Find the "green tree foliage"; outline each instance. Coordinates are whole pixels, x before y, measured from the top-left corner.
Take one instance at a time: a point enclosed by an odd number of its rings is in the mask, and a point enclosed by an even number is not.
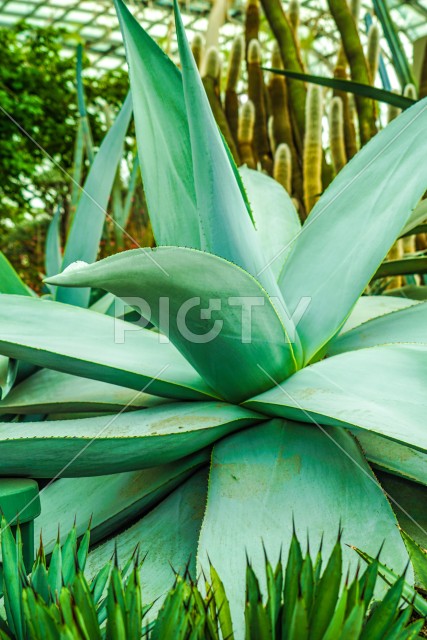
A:
[[[73,171],[73,153],[79,116],[76,92],[76,55],[64,53],[63,45],[66,34],[61,30],[53,27],[39,28],[20,23],[11,28],[0,29],[0,103],[2,107],[0,118],[0,173],[2,177],[0,185],[0,230],[8,256],[30,283],[36,283],[42,270],[44,241],[47,224],[59,203],[67,216],[72,182],[66,174]],[[126,73],[121,69],[93,74],[85,83],[85,88],[89,117],[95,146],[99,145],[107,127],[103,105],[108,104],[114,111],[121,105],[128,89]],[[90,63],[85,56],[84,65],[87,70]]]

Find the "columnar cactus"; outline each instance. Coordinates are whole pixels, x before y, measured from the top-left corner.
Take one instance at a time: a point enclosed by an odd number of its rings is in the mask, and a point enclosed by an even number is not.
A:
[[[374,86],[378,69],[380,53],[380,31],[379,26],[377,21],[373,21],[369,29],[368,37],[367,54],[367,60],[372,83]]]
[[[403,239],[398,239],[391,248],[387,255],[387,260],[398,260],[402,258],[404,254],[404,250]],[[393,276],[389,281],[387,287],[388,290],[399,288],[403,285],[403,280],[402,276]]]
[[[271,171],[271,160],[269,154],[269,148],[266,113],[265,96],[265,89],[264,85],[263,72],[261,68],[261,48],[258,40],[254,39],[250,41],[248,49],[248,95],[255,107],[254,149],[256,158],[261,162],[262,167],[270,173]]]
[[[417,100],[418,99],[418,95],[417,90],[414,84],[410,83],[404,87],[404,96],[413,100]]]
[[[334,96],[340,97],[343,105],[343,120],[346,156],[349,161],[358,151],[356,138],[356,134],[353,116],[349,98],[349,94],[343,91],[335,91]],[[334,71],[334,77],[344,79],[348,79],[347,73],[345,67],[337,65]]]
[[[322,192],[322,181],[321,177],[322,167],[322,132],[323,98],[322,89],[318,86],[310,84],[307,96],[306,107],[306,126],[304,142],[303,165],[304,191],[304,202],[307,214],[308,215]]]
[[[258,39],[259,34],[260,20],[260,9],[259,0],[247,0],[246,8],[245,23],[245,57],[247,61],[247,59],[250,41],[254,39]]]
[[[234,140],[237,144],[238,139],[237,135],[238,129],[238,112],[239,108],[237,92],[237,85],[239,80],[244,51],[244,41],[242,36],[236,36],[232,44],[228,66],[227,75],[225,95],[225,112],[229,127]]]
[[[361,5],[361,1],[359,0],[350,0],[350,10],[353,16],[357,27],[359,19]]]
[[[368,67],[361,43],[354,16],[355,7],[352,12],[347,4],[347,0],[328,0],[329,7],[340,33],[345,54],[351,70],[351,76],[354,81],[364,84],[370,84],[370,75]],[[356,96],[356,103],[358,115],[360,139],[362,145],[366,143],[377,132],[376,123],[376,108],[373,100],[362,96]]]
[[[289,5],[288,11],[288,15],[289,21],[292,27],[295,39],[297,38],[300,19],[300,7],[299,0],[290,0]]]
[[[342,99],[336,95],[331,101],[329,113],[329,137],[332,160],[336,175],[343,167],[347,161],[345,149],[344,127],[343,110],[343,106]]]
[[[255,125],[255,108],[253,102],[249,100],[244,103],[240,109],[238,127],[238,139],[240,156],[242,164],[246,164],[249,168],[256,169],[256,163],[253,151],[254,125]]]
[[[191,47],[194,58],[197,66],[200,70],[203,59],[204,53],[204,39],[202,35],[197,32],[194,36]]]
[[[273,174],[274,179],[280,183],[287,191],[290,195],[292,190],[292,157],[290,147],[285,143],[280,143],[276,149],[274,157]]]
[[[399,107],[389,104],[387,106],[387,124],[388,124],[392,121],[401,113],[401,109]],[[393,91],[394,93],[398,93],[400,92],[395,89]]]
[[[303,196],[302,179],[302,172],[293,136],[293,129],[289,112],[287,82],[285,78],[277,74],[271,74],[268,84],[268,90],[270,101],[270,107],[272,115],[270,140],[273,152],[282,143],[286,143],[289,147],[291,152],[293,169],[292,174],[292,191],[302,200]],[[283,65],[277,43],[274,43],[272,52],[271,65],[272,69],[282,69]]]
[[[230,130],[220,99],[219,83],[221,66],[221,58],[218,50],[214,45],[207,50],[204,62],[204,74],[202,80],[213,113],[217,123],[228,145],[236,163],[240,163],[239,153]]]

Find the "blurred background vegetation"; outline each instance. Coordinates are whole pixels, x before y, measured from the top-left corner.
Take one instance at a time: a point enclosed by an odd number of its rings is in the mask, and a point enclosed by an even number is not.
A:
[[[0,233],[4,252],[26,283],[39,292],[41,276],[44,272],[44,248],[47,227],[58,206],[62,209],[62,237],[64,238],[70,218],[71,195],[73,187],[74,158],[79,118],[76,83],[76,56],[64,56],[63,42],[66,35],[62,29],[51,27],[35,27],[21,22],[12,27],[0,29],[0,103],[4,111],[0,121]],[[83,54],[83,75],[89,74],[90,78],[85,84],[86,105],[95,152],[108,127],[108,121],[121,105],[128,90],[127,71],[121,68],[92,72],[87,57]],[[114,231],[107,226],[100,253],[107,255],[115,251]],[[129,220],[129,236],[143,234],[145,216],[138,215]],[[131,134],[127,140],[122,170],[125,182],[129,173],[127,161],[135,144]],[[142,185],[134,193],[134,206],[140,210],[143,205]],[[82,183],[90,165],[87,153],[81,168]],[[128,246],[134,246],[131,240],[127,237]],[[132,225],[137,227],[132,233]]]

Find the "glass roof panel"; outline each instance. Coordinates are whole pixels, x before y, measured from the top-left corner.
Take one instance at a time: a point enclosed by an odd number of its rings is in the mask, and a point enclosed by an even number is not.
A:
[[[50,0],[46,1],[32,0],[0,0],[0,26],[9,26],[24,18],[31,24],[39,26],[54,25],[64,27],[71,33],[75,32],[76,40],[81,37],[85,38],[87,53],[97,68],[111,68],[125,64],[121,36],[111,0]],[[315,23],[318,34],[310,52],[310,61],[315,57],[319,64],[319,68],[329,67],[336,49],[331,45],[338,40],[336,27],[328,15],[326,0],[301,0],[301,14],[302,34],[305,26],[309,27]],[[427,0],[388,0],[394,20],[402,33],[402,40],[406,48],[411,49],[410,43],[427,34]],[[128,0],[128,6],[152,36],[164,42],[174,32],[170,28],[172,9],[172,0]],[[202,33],[206,31],[209,12],[212,6],[211,0],[187,0],[182,6],[183,17],[190,41],[196,32]],[[244,14],[244,0],[235,0],[230,7],[228,20],[220,32],[220,44],[224,45],[230,41],[236,33],[240,33]],[[370,2],[362,2],[361,16],[372,7]],[[173,36],[168,48],[173,56],[177,48]],[[66,40],[63,47],[68,50],[73,44]],[[266,34],[262,34],[262,39],[270,37]]]

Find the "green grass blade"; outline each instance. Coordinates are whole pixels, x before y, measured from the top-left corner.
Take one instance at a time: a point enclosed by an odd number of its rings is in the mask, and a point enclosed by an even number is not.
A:
[[[113,125],[106,135],[94,160],[84,185],[84,190],[80,198],[67,239],[62,264],[63,270],[74,261],[81,260],[92,262],[96,259],[104,225],[108,203],[118,166],[122,156],[123,142],[128,128],[132,113],[131,95],[128,95]],[[89,289],[71,291],[66,289],[59,289],[55,298],[59,301],[84,307],[88,306],[89,300]]]
[[[375,279],[399,275],[420,274],[427,274],[427,257],[412,257],[402,259],[383,262],[372,278]]]
[[[387,5],[387,0],[373,0],[374,11],[382,25],[383,31],[391,52],[394,66],[402,87],[402,89],[409,84],[416,84],[412,70],[404,49],[400,36],[392,20],[389,9]]]
[[[391,105],[404,110],[412,106],[416,101],[399,94],[372,86],[348,80],[332,77],[327,77],[291,71],[292,70],[273,69],[265,67],[265,71],[273,73],[287,77],[322,86],[364,97],[370,98],[377,101]]]

